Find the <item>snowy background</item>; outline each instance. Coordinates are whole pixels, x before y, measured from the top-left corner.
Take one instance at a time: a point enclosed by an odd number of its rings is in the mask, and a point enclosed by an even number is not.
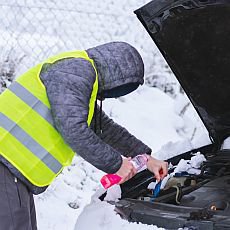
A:
[[[106,100],[103,107],[108,115],[118,123],[123,126],[152,148],[153,156],[161,159],[165,159],[189,150],[209,143],[207,132],[183,91],[174,77],[170,69],[155,46],[153,42],[136,17],[133,11],[149,1],[143,0],[136,1],[132,0],[124,1],[120,0],[94,1],[85,0],[69,1],[55,0],[49,1],[39,0],[8,0],[7,2],[0,0],[0,18],[1,22],[0,29],[1,34],[0,41],[1,52],[0,57],[0,92],[9,85],[13,78],[43,59],[58,52],[75,49],[83,49],[111,41],[125,41],[136,47],[142,55],[145,65],[145,79],[146,84],[131,94],[121,98]],[[102,192],[99,181],[103,173],[92,166],[76,155],[72,164],[63,171],[45,193],[35,197],[39,230],[73,230],[78,218],[77,230],[93,229],[97,230],[104,229],[157,229],[157,227],[125,222],[113,211],[113,206],[98,200],[98,193]]]

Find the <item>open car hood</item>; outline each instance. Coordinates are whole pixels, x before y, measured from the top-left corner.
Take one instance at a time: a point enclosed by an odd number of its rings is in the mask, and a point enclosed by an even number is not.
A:
[[[215,142],[222,142],[230,133],[230,71],[230,28],[229,24],[230,20],[230,0],[154,0],[134,12],[146,29],[168,63],[175,75],[203,121],[210,135]]]

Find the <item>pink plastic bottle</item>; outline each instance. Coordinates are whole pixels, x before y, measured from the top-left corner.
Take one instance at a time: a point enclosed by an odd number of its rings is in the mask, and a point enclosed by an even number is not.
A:
[[[122,178],[119,175],[115,174],[107,174],[103,176],[100,181],[104,188],[107,189],[113,185],[118,183],[120,182]],[[135,157],[131,159],[132,164],[133,164],[137,171],[138,172],[139,172],[147,168],[146,164],[148,160],[149,156],[146,154],[142,154],[144,155],[138,155]]]

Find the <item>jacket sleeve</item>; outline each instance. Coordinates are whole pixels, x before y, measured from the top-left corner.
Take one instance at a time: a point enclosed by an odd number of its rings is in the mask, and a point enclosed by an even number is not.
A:
[[[90,62],[86,60],[77,58],[78,59],[73,58],[71,59],[66,59],[58,62],[50,66],[45,66],[41,74],[41,79],[45,86],[50,104],[55,126],[64,139],[75,152],[87,161],[99,169],[107,173],[115,173],[121,166],[122,162],[121,153],[105,142],[89,127],[87,123],[89,108],[89,103],[94,82],[96,77],[95,72]]]
[[[102,111],[102,114],[100,114],[100,109],[98,105],[97,114],[94,115],[94,117],[91,126],[94,130],[95,128],[95,118],[96,120],[96,132],[104,142],[105,142],[121,153],[123,155],[127,157],[135,157],[136,155],[146,153],[150,155],[151,153],[151,149],[138,139],[127,131],[125,128],[116,123],[111,119]],[[100,126],[100,121],[101,123],[102,132],[101,133]]]

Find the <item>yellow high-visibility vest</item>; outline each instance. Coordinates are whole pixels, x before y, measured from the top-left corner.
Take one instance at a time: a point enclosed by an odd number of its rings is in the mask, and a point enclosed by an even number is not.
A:
[[[49,185],[56,176],[62,171],[63,167],[70,164],[74,155],[73,150],[65,142],[54,126],[50,108],[50,104],[47,95],[45,87],[40,79],[40,73],[44,64],[50,63],[51,64],[59,60],[67,58],[82,58],[90,62],[95,70],[96,76],[89,104],[89,110],[87,122],[89,126],[93,116],[95,103],[98,89],[98,76],[92,59],[90,59],[85,51],[75,51],[71,52],[66,52],[50,58],[34,67],[16,79],[0,96],[0,154],[12,164],[16,168],[33,184],[40,187]]]

